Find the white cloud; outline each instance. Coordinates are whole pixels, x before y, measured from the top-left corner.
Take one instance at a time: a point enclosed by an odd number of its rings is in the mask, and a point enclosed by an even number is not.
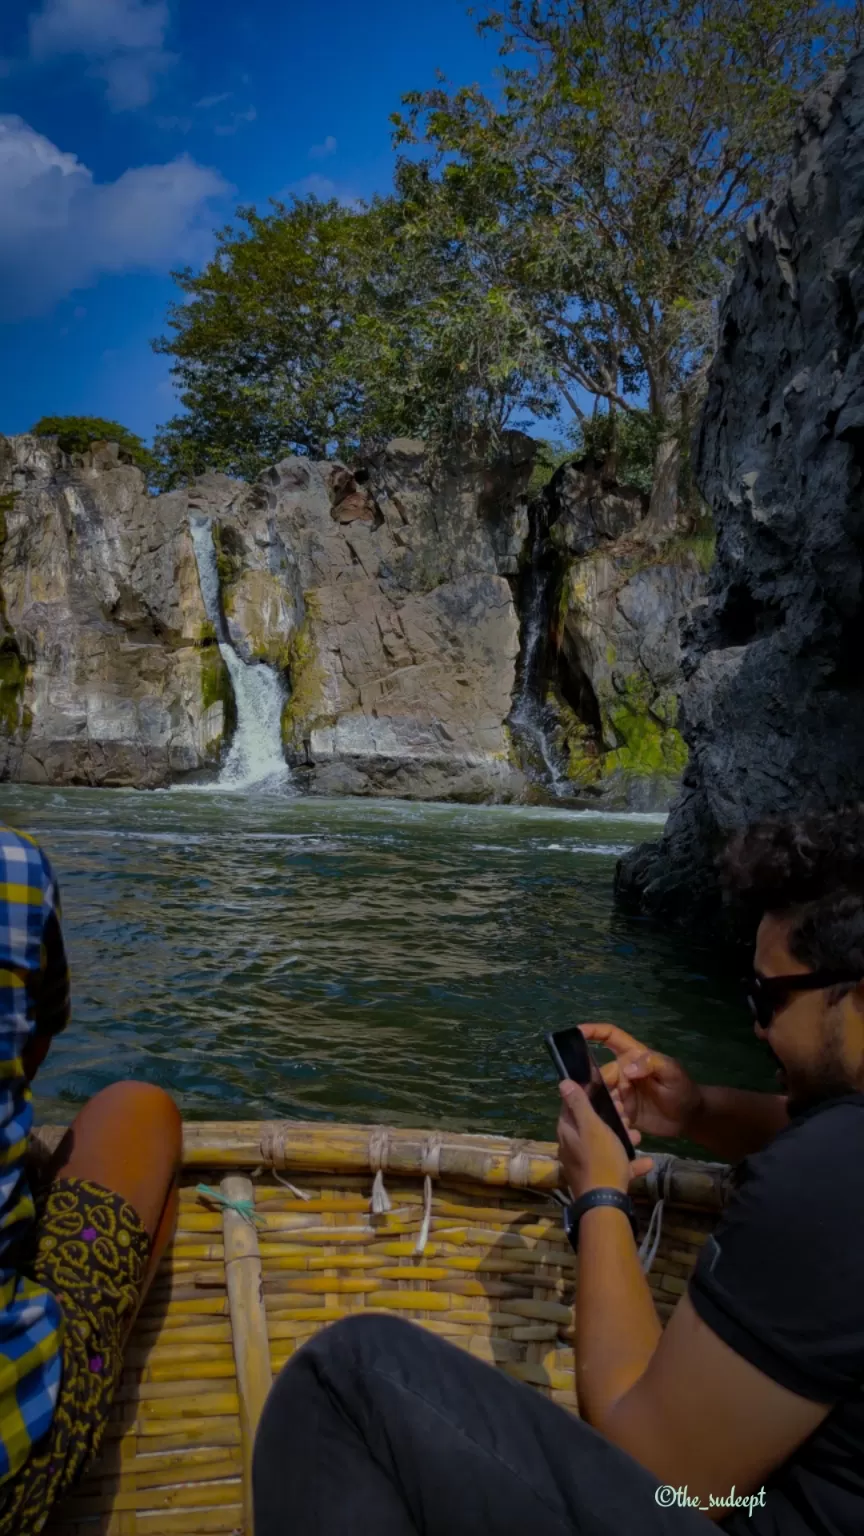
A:
[[[91,60],[90,73],[106,82],[109,105],[119,111],[147,105],[153,95],[159,76],[172,67],[177,58],[163,47],[169,21],[167,0],[44,0],[42,9],[30,18],[30,49],[32,57],[38,61],[69,54],[81,55]]]
[[[333,136],[328,134],[322,143],[311,146],[308,152],[309,158],[317,160],[327,158],[334,154],[338,147],[338,140]]]
[[[90,170],[72,154],[64,152],[16,116],[0,115],[0,319],[10,321],[45,312],[59,299],[107,274],[132,271],[165,272],[178,262],[203,260],[210,250],[212,222],[209,201],[231,190],[219,175],[184,154],[166,164],[131,168],[113,182],[96,183]]]
[[[228,91],[203,97],[195,103],[195,110],[208,110],[227,101],[232,98],[233,92]]]
[[[215,125],[213,132],[221,136],[230,136],[236,134],[243,124],[254,122],[257,118],[257,109],[251,105],[247,110],[235,112],[227,123]]]

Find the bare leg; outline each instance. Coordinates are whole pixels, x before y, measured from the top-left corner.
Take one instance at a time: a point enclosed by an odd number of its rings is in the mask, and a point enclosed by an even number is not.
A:
[[[126,1081],[111,1085],[93,1097],[77,1115],[53,1157],[49,1178],[81,1178],[101,1185],[124,1198],[137,1213],[151,1240],[151,1253],[142,1293],[146,1292],[174,1230],[178,1204],[176,1177],[182,1154],[182,1121],[175,1103],[165,1091],[145,1083]]]

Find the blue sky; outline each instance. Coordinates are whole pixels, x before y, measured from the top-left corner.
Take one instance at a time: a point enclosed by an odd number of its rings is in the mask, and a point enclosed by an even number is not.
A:
[[[167,306],[176,291],[169,277],[172,267],[203,262],[212,247],[212,229],[228,222],[237,203],[258,203],[294,188],[350,198],[388,190],[393,162],[388,118],[405,90],[432,85],[438,68],[456,83],[491,84],[497,59],[493,41],[480,38],[462,0],[155,0],[2,0],[0,19],[0,433],[22,432],[44,414],[93,414],[117,419],[146,437],[176,409],[166,360],[151,353],[150,340],[162,330]]]

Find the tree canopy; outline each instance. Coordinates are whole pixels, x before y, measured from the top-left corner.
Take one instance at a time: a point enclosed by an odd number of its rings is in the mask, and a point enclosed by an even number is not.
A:
[[[168,311],[169,333],[154,344],[171,358],[184,412],[166,425],[156,442],[170,483],[210,468],[249,477],[288,452],[324,457],[331,450],[344,455],[393,435],[421,436],[442,444],[500,433],[518,405],[539,414],[553,411],[553,399],[519,313],[506,311],[471,236],[459,241],[430,227],[410,167],[400,174],[400,194],[351,209],[313,197],[273,203],[267,215],[241,208],[242,226],[220,230],[215,256],[199,274],[187,269],[174,275],[186,298]]]
[[[159,349],[172,357],[184,412],[165,428],[160,444],[170,478],[213,467],[248,475],[284,453],[352,452],[364,442],[396,433],[425,436],[443,445],[468,438],[493,443],[505,426],[546,420],[599,443],[614,466],[650,441],[657,515],[676,497],[680,444],[686,441],[713,337],[713,306],[736,255],[736,231],[765,195],[783,162],[798,102],[825,70],[843,59],[859,41],[859,7],[790,0],[514,0],[506,14],[488,13],[480,26],[500,41],[501,86],[494,98],[474,86],[409,93],[393,122],[399,156],[392,195],[350,208],[310,198],[275,204],[267,216],[241,209],[242,228],[222,230],[214,258],[201,273],[177,273],[185,302],[173,306]]]
[[[655,475],[674,460],[682,429],[686,434],[713,337],[712,308],[737,254],[737,231],[767,192],[785,157],[797,104],[824,71],[847,55],[861,39],[859,9],[800,0],[545,0],[513,0],[508,12],[488,14],[480,27],[498,37],[504,63],[501,98],[494,100],[474,87],[410,93],[395,120],[397,142],[424,150],[429,222],[458,231],[473,207],[494,205],[497,217],[484,220],[486,243],[499,252],[499,283],[524,317],[525,329],[573,416],[580,421],[596,401],[613,414],[647,408],[658,427]]]

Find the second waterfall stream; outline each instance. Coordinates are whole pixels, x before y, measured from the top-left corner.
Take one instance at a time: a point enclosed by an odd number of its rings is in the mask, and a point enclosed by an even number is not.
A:
[[[226,628],[220,599],[218,571],[210,519],[192,517],[190,521],[190,532],[198,568],[203,602],[208,618],[215,628],[220,652],[229,672],[236,706],[237,722],[232,743],[218,779],[219,786],[228,789],[242,789],[254,786],[268,790],[292,791],[292,784],[282,745],[281,717],[286,695],[283,683],[275,669],[263,663],[245,663],[231,644]]]

